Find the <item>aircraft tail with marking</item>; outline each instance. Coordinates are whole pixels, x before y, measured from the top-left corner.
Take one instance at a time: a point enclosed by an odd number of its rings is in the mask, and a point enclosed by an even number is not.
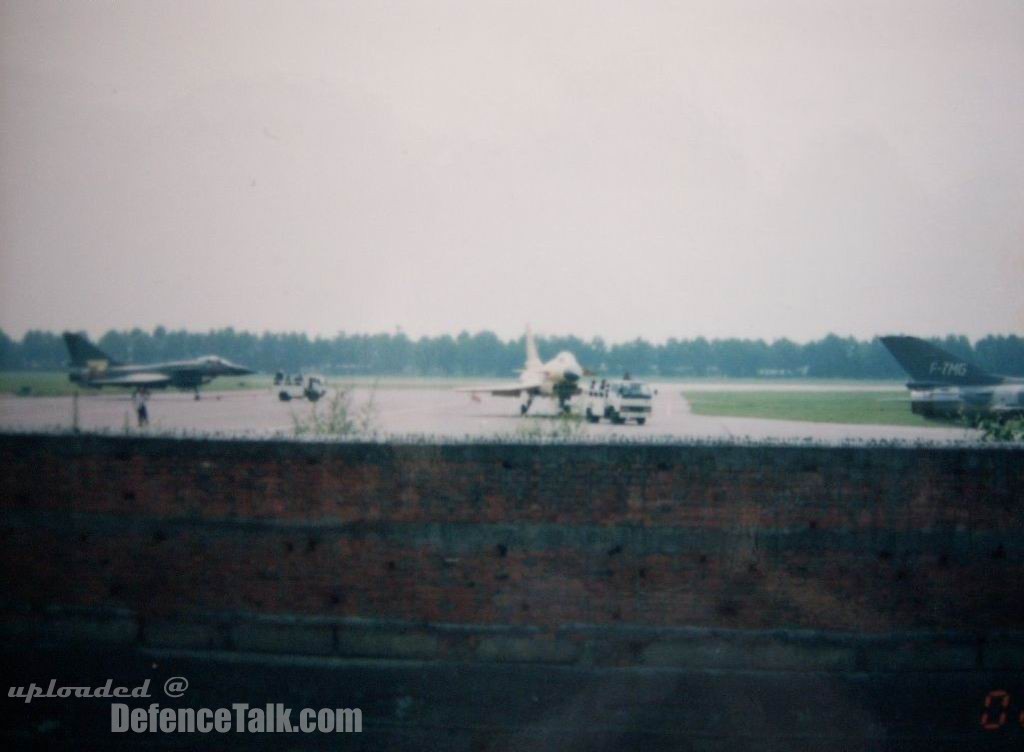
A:
[[[68,332],[63,332],[63,338],[71,360],[71,365],[75,367],[86,367],[98,362],[102,362],[106,365],[119,365],[118,361],[112,358],[93,344],[83,334]]]
[[[889,336],[881,338],[882,343],[911,378],[910,388],[931,388],[945,386],[985,386],[1003,383],[1003,378],[989,373],[968,361],[945,351],[927,341],[912,336]]]

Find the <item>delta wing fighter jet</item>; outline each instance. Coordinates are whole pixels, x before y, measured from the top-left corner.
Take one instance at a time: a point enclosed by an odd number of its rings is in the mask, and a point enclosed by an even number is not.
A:
[[[962,414],[986,417],[1008,417],[1024,414],[1024,379],[990,374],[977,366],[922,339],[908,336],[889,336],[881,338],[882,343],[910,376],[907,386],[911,394],[911,407],[913,412],[928,417],[954,417]]]
[[[564,413],[569,410],[568,402],[571,397],[580,393],[578,383],[586,371],[582,368],[573,354],[565,350],[547,362],[543,362],[540,358],[532,332],[528,327],[526,334],[526,360],[517,383],[477,386],[462,388],[456,390],[473,394],[487,394],[504,397],[519,397],[522,401],[519,414],[525,415],[532,404],[534,397],[540,396],[557,399],[560,408]]]
[[[65,332],[63,337],[71,359],[69,375],[70,381],[93,388],[108,386],[136,389],[165,388],[169,386],[185,390],[194,390],[198,400],[200,387],[218,376],[233,376],[250,374],[255,372],[214,355],[188,360],[142,365],[120,363],[102,351],[81,334]]]

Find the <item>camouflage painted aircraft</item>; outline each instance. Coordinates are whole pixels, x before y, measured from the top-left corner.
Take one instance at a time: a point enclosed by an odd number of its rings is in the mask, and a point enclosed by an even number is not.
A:
[[[63,337],[71,359],[69,380],[87,387],[98,388],[108,386],[138,389],[165,388],[169,386],[185,390],[194,390],[199,400],[199,387],[218,376],[235,376],[251,374],[255,372],[216,356],[205,356],[189,360],[144,365],[124,364],[112,358],[93,344],[82,334],[65,332]]]
[[[908,336],[889,336],[880,338],[882,342],[911,378],[907,385],[911,395],[911,408],[914,413],[930,417],[952,417],[963,415],[982,417],[1009,417],[1024,414],[1024,379],[990,374],[977,366],[922,339]]]

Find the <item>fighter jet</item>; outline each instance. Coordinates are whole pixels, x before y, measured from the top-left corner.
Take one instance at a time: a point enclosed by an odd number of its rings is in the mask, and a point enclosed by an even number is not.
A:
[[[552,359],[546,362],[541,361],[531,329],[527,328],[526,335],[526,360],[517,383],[476,386],[456,389],[457,391],[475,394],[487,394],[504,397],[519,397],[522,401],[519,414],[525,415],[532,404],[534,397],[541,396],[557,399],[561,410],[567,413],[569,399],[580,392],[578,382],[587,372],[580,365],[573,354],[567,351],[560,352]]]
[[[1010,417],[1024,413],[1024,379],[990,374],[977,366],[919,338],[907,336],[888,336],[881,338],[882,343],[911,377],[906,387],[910,390],[912,412],[929,417],[955,417],[961,415],[976,417]]]
[[[143,365],[120,363],[102,351],[81,334],[64,332],[63,337],[71,359],[69,377],[70,381],[92,388],[111,386],[135,389],[164,388],[170,386],[185,390],[193,390],[199,400],[199,387],[218,376],[233,376],[250,374],[255,372],[214,355],[189,360]]]

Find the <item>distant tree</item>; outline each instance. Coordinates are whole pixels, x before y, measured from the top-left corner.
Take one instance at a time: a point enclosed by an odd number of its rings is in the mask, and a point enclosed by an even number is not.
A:
[[[150,362],[181,359],[215,353],[266,372],[314,369],[337,374],[405,374],[431,376],[512,377],[523,364],[525,339],[503,340],[490,331],[410,339],[405,333],[349,334],[312,338],[302,332],[264,332],[260,334],[226,328],[196,333],[157,326],[151,333],[141,329],[106,331],[97,344],[119,361]],[[759,339],[671,339],[657,346],[639,338],[610,346],[599,338],[586,341],[574,336],[538,337],[540,357],[548,360],[562,350],[571,350],[585,367],[612,377],[627,371],[637,376],[708,376],[750,377],[765,373],[852,378],[902,378],[906,375],[877,338],[865,341],[831,335],[802,345],[783,338],[768,344]],[[990,335],[978,341],[974,347],[965,336],[951,335],[933,342],[991,371],[1009,375],[1024,375],[1024,339],[1016,335]],[[17,341],[0,331],[0,369],[57,369],[65,366],[68,358],[60,335],[33,329]]]
[[[18,366],[18,360],[17,345],[4,331],[0,330],[0,370],[15,370]]]
[[[20,344],[20,368],[31,369],[51,369],[60,368],[68,359],[67,353],[61,337],[57,334],[35,330],[30,330],[24,336]]]
[[[768,367],[785,374],[795,374],[806,365],[803,360],[801,347],[788,339],[783,338],[773,342],[769,348],[768,357]]]
[[[815,377],[835,377],[852,376],[855,370],[855,361],[854,352],[856,341],[843,339],[834,334],[830,333],[822,341],[809,343],[805,350],[808,363],[808,375]]]
[[[1019,376],[1024,376],[1024,338],[1015,335],[1003,336],[994,336],[990,335],[979,340],[975,346],[975,362],[981,367],[999,374]]]

